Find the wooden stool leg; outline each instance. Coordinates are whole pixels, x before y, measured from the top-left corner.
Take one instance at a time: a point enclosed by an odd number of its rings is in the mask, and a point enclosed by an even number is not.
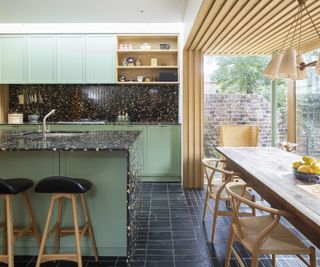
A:
[[[59,250],[60,244],[60,232],[61,224],[62,212],[63,198],[59,198],[58,210],[57,221],[56,220],[57,227],[55,235],[54,249],[54,253],[57,254]]]
[[[84,216],[85,218],[85,222],[88,223],[88,232],[92,247],[94,255],[96,261],[98,261],[98,252],[97,248],[94,234],[93,229],[91,223],[89,212],[86,201],[83,194],[80,194],[80,198],[83,209]]]
[[[49,229],[51,219],[54,207],[55,195],[56,194],[52,194],[51,198],[50,205],[49,209],[45,226],[42,239],[41,242],[40,247],[36,264],[36,267],[40,267],[41,260],[44,250],[46,241],[47,241]]]
[[[275,267],[276,267],[276,255],[273,254],[272,257],[272,266]]]
[[[213,243],[214,242],[215,234],[216,227],[218,214],[219,212],[219,202],[220,202],[218,198],[215,200],[215,204],[213,217],[212,230],[211,243]]]
[[[82,260],[80,242],[80,236],[78,220],[77,202],[76,201],[77,196],[78,195],[74,194],[72,196],[72,205],[74,221],[74,227],[76,244],[77,256],[78,267],[82,267]]]
[[[3,204],[3,232],[2,249],[2,254],[5,255],[7,254],[7,228],[6,211],[6,202],[4,199]]]
[[[317,260],[316,249],[314,247],[310,247],[311,252],[310,257],[310,267],[316,267],[317,265]]]
[[[224,267],[228,267],[230,265],[230,261],[231,257],[232,249],[234,241],[234,232],[232,226],[230,226],[230,231],[228,241],[227,248],[227,252],[226,254]]]
[[[27,209],[27,210],[29,217],[30,225],[31,223],[33,233],[40,247],[41,241],[41,237],[38,225],[37,225],[33,212],[30,199],[28,194],[29,193],[25,192],[23,194],[24,199],[24,203]]]
[[[6,223],[7,229],[7,239],[8,259],[8,267],[13,267],[14,265],[14,260],[13,247],[14,243],[13,224],[12,204],[13,199],[13,195],[9,195],[9,194],[5,196],[6,200],[6,213],[7,221],[6,219],[7,225]]]

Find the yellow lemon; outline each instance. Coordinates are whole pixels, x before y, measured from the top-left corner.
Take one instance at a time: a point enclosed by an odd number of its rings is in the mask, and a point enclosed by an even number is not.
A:
[[[311,173],[311,169],[310,166],[306,165],[303,165],[299,167],[298,170],[300,172],[307,173]]]
[[[292,163],[292,167],[295,169],[297,169],[301,166],[304,165],[304,162],[300,161],[296,161]]]
[[[304,157],[302,158],[304,162],[308,165],[310,165],[312,163],[316,161],[317,160],[309,156],[305,155],[306,156],[302,156]]]
[[[316,162],[314,162],[310,165],[311,173],[317,174],[320,174],[320,163]]]

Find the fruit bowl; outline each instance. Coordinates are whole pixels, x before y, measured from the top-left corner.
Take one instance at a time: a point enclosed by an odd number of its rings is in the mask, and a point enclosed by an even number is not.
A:
[[[301,172],[295,169],[293,169],[293,172],[296,178],[302,181],[304,181],[316,183],[320,183],[320,175],[309,173],[307,173]]]

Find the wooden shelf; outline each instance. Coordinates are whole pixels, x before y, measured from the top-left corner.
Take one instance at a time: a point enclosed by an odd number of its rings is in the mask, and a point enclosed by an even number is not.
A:
[[[179,50],[178,35],[172,34],[165,35],[161,34],[147,35],[117,35],[116,66],[116,76],[118,80],[117,84],[179,84]],[[136,80],[138,76],[148,77],[152,80],[159,80],[160,74],[165,73],[172,73],[176,77],[178,81],[172,82],[120,82],[120,77],[125,77],[125,80]],[[124,66],[123,62],[129,58],[133,58],[140,61],[140,66]],[[160,44],[166,44],[170,45],[170,49],[160,49]],[[120,50],[119,47],[122,45],[129,46],[133,49]],[[152,49],[140,49],[141,46],[147,43]],[[156,62],[156,66],[151,66],[155,60]]]
[[[176,69],[179,67],[177,66],[117,66],[118,69]]]
[[[175,81],[177,82],[171,82],[167,81],[169,82],[165,81],[161,82],[157,81],[158,82],[117,82],[117,84],[179,84],[179,82]]]

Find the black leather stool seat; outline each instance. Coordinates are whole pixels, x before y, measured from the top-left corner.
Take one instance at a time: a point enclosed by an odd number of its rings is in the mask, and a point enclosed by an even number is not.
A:
[[[51,176],[43,179],[39,181],[35,188],[35,192],[40,193],[84,193],[90,190],[92,186],[91,182],[85,179],[77,178],[73,178],[62,176]]]
[[[17,194],[23,192],[27,190],[33,186],[33,181],[29,179],[23,178],[19,178],[1,179],[0,177],[0,194]]]

